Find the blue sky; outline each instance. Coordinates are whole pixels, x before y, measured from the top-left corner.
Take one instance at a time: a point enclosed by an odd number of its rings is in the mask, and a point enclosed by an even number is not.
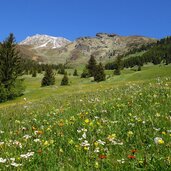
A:
[[[171,0],[0,0],[0,41],[4,40],[10,32],[13,32],[18,42],[29,36],[36,34],[45,34],[55,36],[59,36],[74,40],[79,37],[84,36],[95,36],[96,33],[101,32],[114,33],[122,35],[142,35],[155,38],[160,38],[171,35],[171,14],[170,10],[171,6]]]

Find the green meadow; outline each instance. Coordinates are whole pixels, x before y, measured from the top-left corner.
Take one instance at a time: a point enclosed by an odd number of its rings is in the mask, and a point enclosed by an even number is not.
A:
[[[40,87],[43,73],[34,78],[29,75],[23,76],[26,89],[24,95],[13,100],[0,104],[0,170],[4,171],[9,170],[35,171],[49,170],[47,171],[81,170],[130,170],[171,170],[171,70],[171,65],[153,65],[149,64],[143,67],[141,71],[135,71],[137,68],[122,70],[121,76],[114,76],[112,71],[105,71],[107,80],[99,83],[94,82],[92,78],[83,78],[71,76],[75,70],[71,69],[67,70],[70,82],[70,86],[59,86],[63,76],[56,74],[56,85],[47,87]],[[81,74],[83,68],[79,68],[77,74]]]

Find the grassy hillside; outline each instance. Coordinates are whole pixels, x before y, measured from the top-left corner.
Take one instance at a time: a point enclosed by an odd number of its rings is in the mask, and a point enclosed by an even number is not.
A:
[[[91,79],[81,79],[78,77],[68,76],[71,82],[70,86],[63,87],[59,86],[62,76],[56,75],[56,86],[40,88],[40,81],[43,75],[40,75],[36,78],[25,76],[26,91],[24,96],[17,98],[16,100],[0,104],[0,170],[47,170],[51,171],[56,170],[151,170],[169,170],[171,166],[171,143],[170,138],[171,134],[170,121],[171,115],[170,111],[171,101],[171,65],[165,66],[164,65],[158,66],[149,65],[142,68],[142,71],[138,72],[127,69],[123,70],[121,76],[113,76],[111,71],[106,71],[108,79],[104,82],[99,83],[91,82]],[[73,70],[68,70],[68,73],[73,73]],[[79,74],[82,72],[80,68]]]

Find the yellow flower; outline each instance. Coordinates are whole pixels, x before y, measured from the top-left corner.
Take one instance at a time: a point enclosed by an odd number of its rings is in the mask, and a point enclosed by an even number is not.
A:
[[[161,138],[161,140],[158,140],[158,144],[164,144],[164,142]]]
[[[74,144],[74,141],[72,139],[67,142],[71,145]]]
[[[98,142],[94,142],[94,144],[96,147],[100,144]]]
[[[164,135],[166,135],[166,132],[164,131],[161,133]]]
[[[89,147],[84,147],[84,150],[87,151],[89,150]]]
[[[46,146],[50,145],[49,144],[48,141],[45,141],[43,145]]]
[[[99,168],[99,164],[96,160],[94,167],[97,169]]]
[[[91,121],[89,119],[85,119],[84,123],[85,122],[87,124]]]
[[[133,133],[132,131],[128,131],[127,134],[128,137],[130,137],[134,134]]]

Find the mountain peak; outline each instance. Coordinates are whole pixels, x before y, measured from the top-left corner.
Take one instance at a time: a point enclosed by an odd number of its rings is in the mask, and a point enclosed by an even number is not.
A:
[[[47,48],[51,49],[58,48],[62,47],[70,43],[70,42],[72,42],[67,39],[62,37],[55,37],[47,35],[35,34],[37,35],[29,36],[24,40],[19,43],[21,45],[31,45],[35,48],[33,49],[43,48]]]

